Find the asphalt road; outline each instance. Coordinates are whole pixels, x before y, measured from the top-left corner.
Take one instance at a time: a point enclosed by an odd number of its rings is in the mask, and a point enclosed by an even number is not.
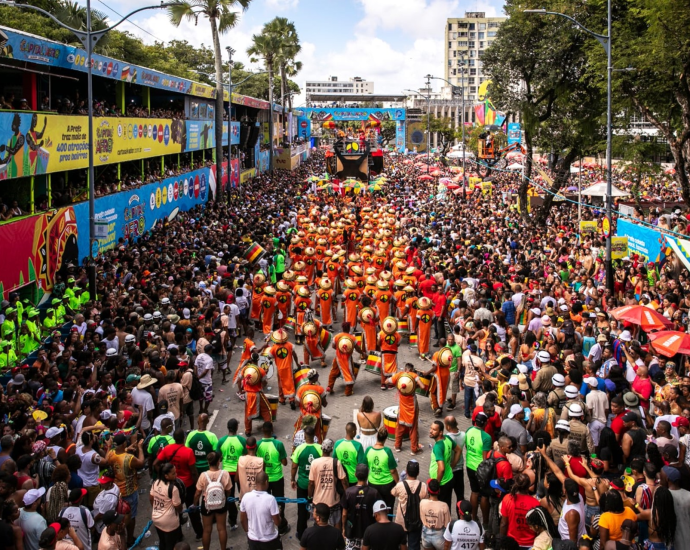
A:
[[[397,406],[398,391],[393,388],[383,392],[380,388],[380,377],[361,368],[359,372],[352,396],[344,396],[344,386],[341,378],[336,382],[334,395],[328,397],[328,406],[324,408],[324,413],[333,418],[327,436],[335,441],[345,436],[345,426],[348,421],[352,421],[365,395],[369,395],[373,398],[376,410],[382,411],[390,406]],[[226,422],[233,417],[239,421],[241,434],[244,428],[244,402],[238,399],[231,384],[220,385],[221,375],[214,372],[214,399],[209,408],[209,412],[212,416],[209,428],[220,438],[227,434]],[[435,420],[429,398],[418,396],[420,412],[419,419],[420,444],[425,446],[424,452],[415,457],[411,455],[409,441],[404,442],[402,451],[395,454],[398,464],[398,471],[402,473],[409,459],[415,458],[420,464],[420,479],[428,479],[430,448],[429,426]],[[293,426],[299,415],[299,410],[293,411],[287,406],[279,406],[275,428],[275,435],[282,440],[288,454],[288,464],[284,469],[286,498],[296,498],[295,492],[290,487],[290,464],[289,455],[292,444]],[[144,525],[151,518],[151,509],[147,497],[150,486],[149,474],[145,474],[140,481],[140,496],[136,535],[140,533]],[[430,365],[427,361],[420,359],[415,348],[410,348],[405,336],[399,349],[398,366],[411,361],[417,370],[428,370]],[[300,546],[295,534],[297,518],[297,504],[287,504],[285,514],[292,528],[283,538],[284,550],[297,550]],[[240,527],[235,532],[228,531],[228,549],[247,548],[245,532]],[[458,397],[458,405],[454,411],[446,412],[444,406],[444,416],[453,413],[458,420],[461,431],[468,429],[471,423],[463,415],[462,395],[461,391]],[[329,367],[320,369],[318,359],[310,365],[320,371],[320,382],[325,388],[331,363],[335,352],[331,348],[327,354],[326,360]],[[192,549],[202,550],[201,542],[196,542],[193,530],[183,525],[183,534]],[[139,548],[146,548],[157,544],[156,530],[152,527],[150,536],[142,541]],[[229,363],[233,373],[238,366],[241,350],[235,350]],[[275,375],[268,383],[267,393],[279,394]],[[215,528],[211,542],[211,550],[221,550]],[[343,312],[339,310],[334,334],[338,334],[343,318]],[[253,432],[260,437],[260,421],[254,421]],[[465,477],[465,497],[469,499],[469,482]],[[297,356],[302,359],[302,346],[296,346]],[[289,339],[294,345],[294,334]],[[387,443],[393,449],[393,440]],[[236,342],[241,343],[243,338],[238,338]],[[260,336],[257,332],[256,345]],[[194,409],[198,413],[198,404]]]

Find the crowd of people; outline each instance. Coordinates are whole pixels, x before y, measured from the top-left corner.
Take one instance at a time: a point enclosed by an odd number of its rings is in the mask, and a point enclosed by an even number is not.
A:
[[[186,521],[207,550],[215,528],[221,550],[241,526],[250,550],[282,549],[281,538],[291,530],[284,507],[297,504],[296,534],[301,548],[396,549],[682,549],[690,536],[690,364],[684,355],[665,356],[638,324],[616,319],[617,306],[640,305],[674,331],[687,332],[690,286],[682,267],[672,260],[659,267],[632,256],[616,265],[616,286],[607,290],[603,273],[603,240],[578,236],[576,206],[557,203],[545,225],[527,228],[498,177],[492,194],[438,195],[435,182],[420,181],[420,167],[389,157],[385,190],[371,195],[313,194],[306,178],[325,171],[319,154],[296,171],[262,175],[215,201],[181,214],[133,242],[124,241],[95,260],[98,276],[95,297],[86,290],[86,268],[74,266],[56,283],[45,315],[13,292],[0,306],[0,366],[12,372],[1,400],[0,479],[1,521],[6,547],[53,550],[130,548],[142,526],[138,497],[147,493],[161,550],[179,550]],[[209,431],[209,407],[224,384],[243,402],[244,415]],[[355,421],[339,424],[325,414],[329,404],[371,391],[360,372],[375,373],[378,409],[371,394],[364,395]],[[281,403],[296,411],[291,449],[275,435]],[[285,502],[287,474],[297,500]],[[396,454],[408,448],[413,458],[398,464]],[[268,395],[266,383],[272,376],[279,395]]]

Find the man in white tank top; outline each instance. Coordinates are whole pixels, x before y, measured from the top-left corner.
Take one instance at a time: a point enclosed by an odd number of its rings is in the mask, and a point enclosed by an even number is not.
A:
[[[567,540],[578,541],[582,535],[586,533],[585,522],[585,514],[584,503],[579,493],[579,486],[574,480],[566,479],[564,483],[566,494],[566,500],[563,505],[560,518],[558,524],[558,530],[560,535],[563,540]],[[570,457],[567,455],[563,457],[566,464],[569,462]]]

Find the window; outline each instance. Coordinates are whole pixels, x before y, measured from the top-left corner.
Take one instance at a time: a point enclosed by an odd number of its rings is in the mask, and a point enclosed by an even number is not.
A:
[[[485,47],[485,43],[484,41],[480,41],[479,44],[479,48],[482,49]]]
[[[476,51],[474,50],[470,50],[469,53],[469,57],[472,58],[476,57]]]
[[[471,39],[475,39],[476,37],[476,33],[474,32],[470,32],[469,34],[469,38]]]
[[[477,74],[477,69],[470,69],[469,73],[472,77],[473,76]]]
[[[484,23],[480,23],[479,26],[479,30],[486,30],[486,24]]]
[[[458,38],[467,37],[468,35],[468,33],[466,32],[460,32],[456,34],[458,34]]]
[[[489,22],[488,24],[488,28],[498,28],[500,24],[501,23],[495,22]]]
[[[468,60],[468,64],[470,67],[474,67],[475,65],[475,61],[474,59],[470,59]]]
[[[478,34],[478,38],[479,40],[483,40],[485,37],[485,33],[483,32],[479,32]]]
[[[457,53],[454,49],[453,54],[454,59],[457,55],[456,55]]]
[[[496,37],[497,33],[496,31],[488,31],[487,33],[487,37],[489,38],[493,38]]]
[[[453,32],[452,34],[451,32],[451,39],[456,39],[457,37],[458,32],[457,34],[457,32]]]
[[[452,27],[453,27],[452,23],[448,23],[448,31],[452,31]]]
[[[468,43],[468,47],[471,49],[475,49],[476,47],[476,43],[473,41],[469,41]]]
[[[474,86],[470,86],[470,94],[476,94],[477,92],[477,88]]]
[[[481,58],[485,52],[482,50],[481,50],[476,53],[478,53],[478,57]]]
[[[469,25],[467,24],[469,23],[458,23],[458,29],[467,29]]]
[[[469,23],[468,26],[469,30],[471,31],[475,30],[475,23]]]
[[[465,49],[468,45],[468,42],[466,41],[459,41],[458,43],[458,47],[460,48],[464,47]]]
[[[469,77],[467,80],[467,84],[470,85],[476,84],[475,83],[475,78],[473,77]]]

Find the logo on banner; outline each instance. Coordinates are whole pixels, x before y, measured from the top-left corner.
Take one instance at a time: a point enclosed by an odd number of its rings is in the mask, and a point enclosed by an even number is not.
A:
[[[179,197],[179,183],[176,181],[174,184],[173,190],[174,194],[174,200],[177,201]]]
[[[173,185],[171,182],[168,186],[167,194],[168,196],[168,202],[172,203],[173,201],[173,197],[174,193],[173,189]]]
[[[165,205],[167,203],[168,197],[167,189],[164,185],[161,189],[161,201],[162,205]]]
[[[163,131],[163,136],[164,144],[167,146],[169,142],[170,138],[170,127],[166,124]]]
[[[206,178],[205,174],[202,174],[200,180],[200,198],[205,201],[207,186]]]
[[[153,211],[156,207],[156,195],[153,191],[150,196],[150,209]]]
[[[156,141],[158,136],[158,127],[155,125],[153,125],[152,130],[152,134],[151,132],[152,138],[155,142]]]
[[[183,183],[183,195],[186,196],[189,194],[189,183],[186,177]]]
[[[160,208],[161,204],[161,192],[160,188],[156,188],[155,196],[156,208]]]
[[[199,176],[197,175],[194,179],[194,198],[199,198],[200,186]]]

